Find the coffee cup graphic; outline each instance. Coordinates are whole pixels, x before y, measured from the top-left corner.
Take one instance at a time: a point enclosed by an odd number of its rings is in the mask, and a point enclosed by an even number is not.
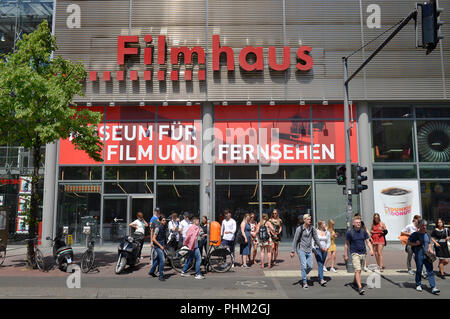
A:
[[[398,187],[391,187],[382,189],[380,194],[384,205],[385,214],[389,216],[405,216],[410,214],[412,209],[413,192],[411,189]]]

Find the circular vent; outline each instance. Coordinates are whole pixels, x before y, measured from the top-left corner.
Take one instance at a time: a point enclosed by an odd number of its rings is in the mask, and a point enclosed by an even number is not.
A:
[[[418,133],[418,140],[419,152],[423,159],[423,161],[436,162],[446,162],[450,161],[450,127],[448,123],[441,121],[434,121],[432,122],[428,122],[421,126]]]

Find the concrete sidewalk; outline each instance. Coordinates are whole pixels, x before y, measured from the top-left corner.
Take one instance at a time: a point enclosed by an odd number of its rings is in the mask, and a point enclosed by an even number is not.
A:
[[[239,246],[236,244],[235,259],[236,266],[231,270],[235,276],[288,276],[300,276],[300,264],[297,254],[292,259],[289,255],[290,249],[290,242],[282,242],[280,245],[277,265],[270,269],[266,266],[263,270],[259,264],[252,265],[249,269],[241,268],[241,257],[239,254]],[[45,277],[54,276],[67,276],[67,274],[55,268],[46,272],[41,272],[37,270],[31,270],[27,269],[25,261],[26,251],[26,246],[8,246],[5,263],[0,267],[0,276],[41,276]],[[406,254],[402,245],[392,243],[387,245],[383,251],[385,271],[385,275],[406,275]],[[95,247],[96,260],[97,270],[87,274],[90,276],[101,277],[114,275],[114,269],[117,259],[117,245],[106,245]],[[149,262],[150,254],[150,244],[145,244],[142,252],[143,260],[135,269],[127,271],[122,276],[131,276],[146,277],[150,266]],[[352,275],[347,273],[343,256],[343,245],[338,243],[337,252],[336,265],[337,273],[327,272],[325,273],[330,276],[343,276]],[[45,258],[46,265],[53,265],[52,248],[41,248]],[[82,254],[86,247],[74,247],[74,263],[80,264]],[[374,256],[367,256],[367,264],[374,267],[376,263]],[[259,262],[260,256],[259,250],[255,259]],[[224,274],[209,273],[214,276],[221,276]],[[167,267],[169,273],[176,272]],[[317,269],[317,265],[314,260],[314,269]],[[265,261],[267,266],[267,256],[265,256]],[[318,271],[313,269],[313,274]],[[437,269],[437,262],[434,267]]]

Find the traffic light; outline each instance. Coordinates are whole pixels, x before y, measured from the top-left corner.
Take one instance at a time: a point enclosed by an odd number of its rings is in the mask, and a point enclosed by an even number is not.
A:
[[[430,54],[436,47],[439,42],[443,37],[440,28],[443,23],[440,19],[439,16],[443,9],[438,6],[438,0],[431,0],[430,2],[419,4],[422,8],[422,47],[426,49],[426,55]]]
[[[336,169],[336,180],[338,185],[345,185],[346,183],[346,168],[343,164],[342,166],[338,166]]]
[[[367,167],[363,167],[358,165],[359,166],[354,166],[354,179],[355,177],[354,186],[354,194],[358,194],[368,188],[368,186],[366,185],[361,184],[362,182],[367,180],[367,176],[364,176],[361,174],[367,171]]]

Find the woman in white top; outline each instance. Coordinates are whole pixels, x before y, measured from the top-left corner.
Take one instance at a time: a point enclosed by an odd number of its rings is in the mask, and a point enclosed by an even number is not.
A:
[[[318,266],[319,281],[320,285],[325,286],[326,282],[323,277],[324,269],[324,263],[326,259],[327,255],[327,251],[331,244],[331,237],[330,233],[326,230],[325,221],[322,220],[318,222],[317,234],[320,242],[321,247],[317,247],[313,242],[314,247],[315,247],[314,251],[316,259]],[[322,251],[323,248],[326,251]]]

